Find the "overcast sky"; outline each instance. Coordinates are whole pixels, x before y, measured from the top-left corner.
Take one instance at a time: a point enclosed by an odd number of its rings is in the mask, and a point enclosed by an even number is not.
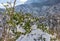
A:
[[[14,0],[0,0],[0,8],[3,8],[2,4],[1,3],[7,4],[5,3],[7,2],[14,2]],[[24,4],[27,0],[17,0],[16,5]]]

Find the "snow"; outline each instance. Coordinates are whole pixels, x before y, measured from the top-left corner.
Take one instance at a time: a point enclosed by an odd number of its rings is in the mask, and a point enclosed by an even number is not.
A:
[[[17,32],[20,32],[25,33],[25,31],[19,24],[17,27]]]
[[[37,29],[37,25],[36,24],[32,26],[31,29]]]
[[[37,26],[35,25],[31,26],[35,28],[36,29],[33,29],[30,33],[25,35],[21,35],[16,41],[33,41],[37,40],[35,41],[43,41],[43,38],[45,38],[45,41],[50,41],[50,35],[48,33],[41,31],[43,30],[37,29]],[[39,40],[39,36],[40,38],[42,35],[42,39]],[[35,40],[34,40],[34,39],[35,39]]]

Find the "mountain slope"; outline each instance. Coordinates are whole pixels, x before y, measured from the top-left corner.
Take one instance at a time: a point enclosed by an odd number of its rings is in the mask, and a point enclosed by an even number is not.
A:
[[[6,9],[0,8],[0,12],[4,12],[5,10]]]
[[[59,6],[60,7],[60,5],[59,5],[60,3],[54,3],[55,4],[51,3],[51,4],[46,2],[45,4],[43,3],[33,3],[20,5],[16,6],[15,9],[18,13],[19,12],[21,11],[25,13],[30,13],[37,16],[43,15],[46,16],[47,12],[49,13],[58,12],[60,10]],[[56,9],[57,9],[57,10],[56,11]]]

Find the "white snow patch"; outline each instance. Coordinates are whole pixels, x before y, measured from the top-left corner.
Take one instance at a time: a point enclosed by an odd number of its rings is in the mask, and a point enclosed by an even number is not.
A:
[[[34,29],[36,30],[32,30],[31,33],[24,35],[23,34],[23,38],[21,37],[22,35],[15,41],[34,41],[35,38],[36,40],[37,41],[38,41],[38,38],[41,37],[42,34],[42,38],[46,38],[46,41],[50,41],[50,35],[49,34],[44,32],[39,29]]]
[[[25,31],[19,24],[17,27],[17,32],[20,32],[25,33]]]

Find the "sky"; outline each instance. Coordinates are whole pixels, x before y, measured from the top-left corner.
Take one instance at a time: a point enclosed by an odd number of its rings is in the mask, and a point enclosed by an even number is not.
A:
[[[42,2],[44,0],[17,0],[16,5],[18,5],[26,3],[37,2]],[[7,4],[5,3],[8,1],[13,2],[15,0],[1,0],[0,3],[0,8],[3,8],[3,5],[1,3]],[[46,1],[47,0],[45,0],[45,1]]]
[[[14,0],[13,1],[11,0],[1,0],[0,3],[0,8],[4,8],[2,4],[1,3],[7,4],[7,2],[14,2]],[[17,0],[16,5],[24,4],[24,3],[28,1],[26,0]]]

